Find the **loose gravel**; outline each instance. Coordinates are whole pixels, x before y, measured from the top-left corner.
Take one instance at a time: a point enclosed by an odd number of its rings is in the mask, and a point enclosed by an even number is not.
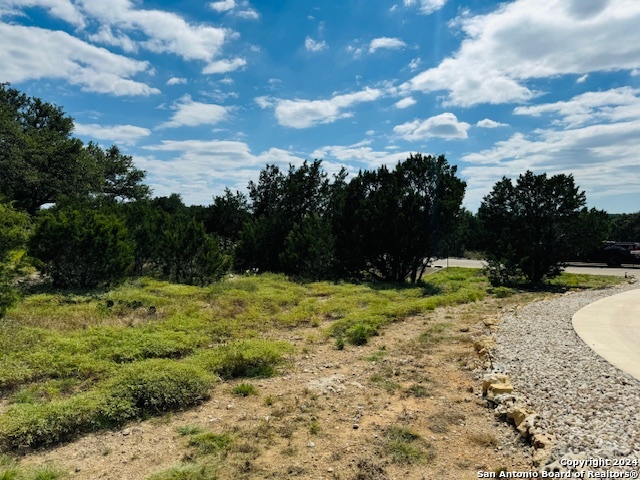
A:
[[[498,364],[509,374],[515,390],[533,410],[542,416],[542,428],[556,437],[557,442],[553,450],[551,459],[556,461],[569,458],[640,461],[640,381],[619,370],[600,357],[583,342],[572,328],[572,316],[581,308],[602,298],[636,288],[637,284],[607,289],[568,293],[552,299],[535,302],[505,316],[501,327],[495,334],[497,345],[495,353]]]

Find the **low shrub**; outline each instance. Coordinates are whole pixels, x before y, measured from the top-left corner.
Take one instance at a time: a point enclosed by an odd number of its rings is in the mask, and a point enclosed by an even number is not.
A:
[[[209,390],[213,383],[213,377],[195,365],[177,362],[165,359],[154,359],[125,365],[119,373],[103,386],[104,396],[100,409],[100,417],[108,423],[119,424],[129,419],[149,415],[155,415],[165,412],[185,408],[199,403],[209,397]]]
[[[285,342],[254,339],[249,339],[236,342],[203,352],[195,356],[195,361],[206,370],[214,373],[225,379],[248,377],[265,377],[272,376],[275,372],[275,367],[283,361],[283,355],[292,351],[291,345]]]
[[[195,366],[163,359],[155,359],[124,366],[120,372],[91,392],[74,396],[68,399],[52,401],[47,403],[19,403],[11,405],[8,412],[0,417],[0,451],[21,451],[42,446],[47,446],[69,440],[82,433],[122,423],[127,420],[184,408],[198,403],[208,397],[214,377]]]
[[[352,326],[346,330],[345,335],[346,338],[349,343],[356,346],[365,345],[370,337],[377,334],[377,328],[374,326],[363,322]]]
[[[98,402],[94,396],[88,395],[79,395],[67,400],[55,401],[44,404],[32,404],[28,403],[14,404],[10,406],[8,412],[0,417],[0,450],[18,452],[33,448],[50,445],[69,440],[81,433],[89,431],[96,427],[96,419],[99,409]]]

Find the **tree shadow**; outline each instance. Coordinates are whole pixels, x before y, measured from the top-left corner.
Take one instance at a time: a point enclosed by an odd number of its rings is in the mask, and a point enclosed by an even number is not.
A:
[[[413,290],[417,288],[421,289],[422,295],[425,296],[434,296],[443,293],[443,289],[441,287],[428,283],[423,280],[421,280],[413,284],[405,282],[401,283],[387,282],[371,280],[363,283],[373,290],[377,290],[381,291],[386,290]]]
[[[77,288],[65,288],[55,287],[49,279],[43,279],[36,282],[27,282],[17,285],[17,287],[23,296],[29,296],[42,294],[57,295],[64,299],[66,303],[82,303],[82,300],[74,299],[72,297],[84,297],[89,301],[110,291],[113,287]]]

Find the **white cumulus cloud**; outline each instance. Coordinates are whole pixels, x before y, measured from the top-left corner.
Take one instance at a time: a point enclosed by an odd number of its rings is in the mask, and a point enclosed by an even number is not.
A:
[[[236,5],[234,0],[220,0],[222,1],[218,1],[210,3],[209,6],[213,9],[219,12],[223,12],[227,11],[232,10],[234,9]]]
[[[170,86],[182,84],[186,84],[187,83],[187,79],[186,78],[178,77],[172,77],[165,83]]]
[[[401,49],[406,47],[406,43],[401,40],[397,38],[383,37],[372,39],[369,45],[369,53],[373,53],[380,49]]]
[[[554,114],[560,117],[557,121],[566,127],[571,128],[597,122],[612,122],[626,120],[640,119],[640,89],[635,89],[631,87],[621,87],[604,91],[588,92],[574,97],[566,101],[518,107],[514,110],[514,114],[538,117],[544,114]]]
[[[476,123],[476,126],[482,128],[489,128],[489,129],[501,127],[508,126],[507,124],[498,122],[487,118],[481,120]]]
[[[584,93],[564,101],[515,108],[514,114],[541,117],[546,116],[547,126],[539,128],[528,134],[519,132],[481,151],[464,155],[461,160],[472,165],[465,168],[460,172],[468,179],[467,195],[471,203],[479,204],[487,186],[496,182],[504,175],[514,177],[528,170],[551,175],[559,173],[572,173],[578,185],[589,192],[589,198],[619,194],[640,194],[640,173],[637,153],[640,149],[640,89],[621,87],[604,91]]]
[[[410,7],[417,5],[421,14],[427,15],[432,13],[442,8],[446,4],[447,0],[404,0],[404,5]]]
[[[139,61],[115,54],[87,43],[62,31],[54,31],[33,27],[19,26],[0,23],[0,44],[11,47],[0,49],[0,59],[3,81],[16,82],[46,78],[63,79],[73,85],[79,85],[83,90],[116,95],[141,95],[146,96],[159,93],[157,89],[131,79],[134,75],[151,71],[148,62]]]
[[[242,58],[235,58],[231,60],[224,59],[212,62],[203,69],[203,74],[222,74],[231,72],[239,69],[243,67],[247,64],[246,60]]]
[[[398,152],[380,151],[376,150],[370,146],[372,141],[368,139],[357,143],[349,145],[330,145],[322,147],[314,151],[310,154],[310,158],[321,158],[326,160],[333,161],[346,167],[349,173],[354,175],[358,173],[358,167],[353,166],[353,161],[363,165],[367,168],[376,168],[382,165],[395,166],[398,162],[406,159],[411,152]]]
[[[394,132],[404,139],[411,141],[422,140],[435,137],[447,140],[458,139],[466,139],[468,136],[467,131],[470,127],[470,124],[463,122],[459,122],[456,116],[452,113],[445,113],[423,120],[416,120],[399,125],[393,128]]]
[[[317,52],[321,51],[327,48],[328,46],[326,42],[324,41],[316,41],[309,37],[306,37],[305,42],[305,47],[308,51]]]
[[[100,22],[103,26],[117,28],[120,33],[119,37],[121,42],[125,32],[136,34],[136,37],[143,36],[135,41],[137,45],[150,51],[158,53],[169,53],[177,55],[186,60],[198,60],[210,63],[218,56],[226,40],[233,36],[233,32],[227,29],[203,24],[196,24],[190,23],[180,16],[174,13],[161,10],[136,8],[130,0],[111,0],[107,2],[102,2],[91,0],[76,0],[83,12]]]
[[[381,97],[382,93],[379,89],[366,88],[361,91],[353,93],[335,96],[328,100],[291,100],[267,99],[262,96],[260,101],[256,99],[263,108],[269,106],[269,103],[275,104],[275,115],[279,125],[295,128],[306,128],[325,123],[331,123],[341,118],[346,118],[353,115],[347,109],[358,103],[374,101]]]
[[[238,2],[234,0],[223,0],[209,3],[209,7],[220,13],[224,13],[231,14],[238,17],[251,20],[256,20],[259,18],[259,14],[255,9],[251,8],[246,0]]]
[[[525,102],[539,94],[527,84],[528,80],[565,74],[582,75],[592,72],[618,70],[632,70],[640,67],[640,2],[633,0],[599,1],[563,0],[517,0],[502,4],[494,12],[484,15],[460,17],[456,22],[465,36],[459,50],[435,67],[425,70],[403,85],[402,89],[427,92],[443,90],[448,92],[445,104],[468,106],[485,103]]]
[[[416,104],[417,103],[415,99],[411,97],[407,97],[400,100],[394,104],[396,108],[400,109],[404,109]]]
[[[169,121],[161,124],[158,128],[173,128],[185,126],[196,126],[205,124],[209,124],[213,125],[225,120],[228,116],[229,108],[214,104],[210,104],[193,101],[189,95],[186,95],[173,104],[172,108],[175,112]]]
[[[17,15],[21,14],[18,8],[39,7],[46,9],[51,16],[58,18],[69,23],[79,28],[84,28],[86,24],[84,16],[77,6],[73,4],[70,0],[0,0],[0,17],[3,13]]]
[[[116,144],[125,145],[135,145],[139,139],[149,136],[151,132],[149,129],[132,125],[114,125],[108,126],[96,124],[86,124],[76,123],[74,126],[74,133],[83,136],[88,136],[94,139],[108,141]]]

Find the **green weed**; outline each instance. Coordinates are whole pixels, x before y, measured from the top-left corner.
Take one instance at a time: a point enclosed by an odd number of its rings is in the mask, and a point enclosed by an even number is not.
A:
[[[370,376],[369,380],[373,383],[378,385],[382,388],[389,393],[393,393],[402,386],[400,384],[391,380],[387,376],[377,373]]]
[[[395,426],[391,426],[386,433],[385,451],[391,458],[392,462],[402,464],[418,464],[433,460],[435,453],[429,444],[423,440],[417,432],[403,427]]]
[[[428,396],[432,394],[433,390],[429,389],[422,385],[418,384],[414,384],[406,389],[406,393],[414,396],[418,398],[423,398]]]
[[[207,432],[198,434],[190,438],[188,445],[196,448],[197,453],[201,455],[206,455],[215,453],[219,454],[224,452],[231,444],[233,440],[229,434],[218,434],[210,432]]]
[[[167,470],[155,474],[149,477],[148,480],[211,480],[217,478],[215,468],[207,464],[191,463],[186,463],[181,465],[173,467]]]
[[[45,466],[43,467],[39,467],[32,471],[26,478],[29,480],[58,480],[64,477],[61,471],[53,467],[49,466]]]
[[[375,362],[379,361],[387,354],[386,347],[382,346],[381,345],[378,350],[363,358],[366,360],[371,362]]]
[[[310,425],[309,428],[309,433],[313,435],[317,435],[320,431],[320,427],[317,421],[315,420],[313,420]]]
[[[254,385],[246,383],[242,383],[237,385],[232,388],[232,394],[239,396],[246,397],[250,395],[257,395],[257,389]]]
[[[177,428],[177,433],[181,436],[188,436],[197,434],[202,433],[202,428],[197,426],[187,425],[183,426],[181,426]]]
[[[506,298],[511,297],[514,293],[515,295],[515,290],[511,288],[502,286],[498,286],[500,287],[493,287],[489,289],[488,290],[489,293],[493,294],[497,298]]]

